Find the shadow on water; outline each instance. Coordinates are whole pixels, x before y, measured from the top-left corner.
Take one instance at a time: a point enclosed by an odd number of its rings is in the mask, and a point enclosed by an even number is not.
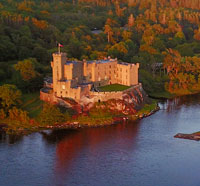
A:
[[[45,141],[50,144],[54,144],[59,143],[59,142],[67,137],[69,137],[77,133],[78,133],[78,129],[74,130],[76,129],[62,129],[60,130],[55,130],[51,131],[53,130],[46,131],[48,130],[44,131],[41,131],[40,133]]]
[[[14,144],[21,141],[22,139],[23,141],[23,136],[21,135],[9,134],[9,135],[5,133],[7,132],[4,131],[0,131],[0,143]]]

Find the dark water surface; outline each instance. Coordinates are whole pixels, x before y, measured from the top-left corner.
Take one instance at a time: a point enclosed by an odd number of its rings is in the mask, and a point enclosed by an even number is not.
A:
[[[66,186],[72,186],[76,185],[85,186],[110,186],[114,185],[119,186],[200,186],[200,142],[173,138],[176,133],[190,133],[200,131],[200,95],[194,95],[179,98],[166,102],[160,103],[161,110],[155,114],[138,122],[123,124],[101,128],[66,131],[60,131],[37,133],[23,137],[10,136],[10,137],[0,134],[0,186]]]

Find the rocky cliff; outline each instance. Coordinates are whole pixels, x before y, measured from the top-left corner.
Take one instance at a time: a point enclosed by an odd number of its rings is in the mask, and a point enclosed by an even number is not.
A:
[[[109,110],[109,111],[117,113],[117,112],[126,115],[130,115],[134,114],[138,111],[146,104],[150,104],[151,102],[147,95],[143,89],[142,86],[138,86],[138,87],[133,88],[126,90],[128,91],[123,91],[122,95],[122,99],[114,99],[114,98],[100,104],[98,103],[93,105],[95,106],[92,107],[96,107],[98,109]]]
[[[136,86],[135,86],[121,92],[119,97],[119,92],[115,92],[109,93],[109,98],[111,99],[108,99],[108,94],[104,93],[99,93],[99,97],[95,96],[95,98],[94,95],[90,97],[84,98],[82,100],[79,104],[74,101],[70,99],[64,99],[62,100],[65,105],[69,106],[75,110],[79,113],[86,113],[93,109],[98,109],[126,115],[130,115],[134,114],[138,111],[146,104],[150,104],[151,102],[147,95],[143,89],[141,84]],[[99,101],[94,101],[94,98],[97,99],[97,97]],[[106,98],[106,100],[103,99]]]

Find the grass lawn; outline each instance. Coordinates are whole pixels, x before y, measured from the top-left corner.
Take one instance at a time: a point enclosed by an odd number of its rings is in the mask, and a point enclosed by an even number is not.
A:
[[[103,92],[107,92],[118,91],[122,91],[127,89],[131,87],[129,86],[128,86],[117,84],[110,84],[112,85],[101,86],[103,87],[98,87],[99,90]]]
[[[169,93],[166,91],[164,92],[158,92],[150,93],[149,95],[156,98],[168,98],[168,99],[173,97],[174,95]]]
[[[33,118],[37,117],[40,112],[42,109],[43,101],[41,101],[39,95],[40,97],[40,93],[39,92],[37,93],[24,94],[22,97],[22,104],[21,108],[24,110],[28,111],[30,117]]]

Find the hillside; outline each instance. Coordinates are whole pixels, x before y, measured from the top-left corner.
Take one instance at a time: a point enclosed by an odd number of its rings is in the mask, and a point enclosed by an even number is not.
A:
[[[156,0],[149,1],[143,0],[80,0],[44,1],[34,0],[30,1],[26,0],[22,1],[5,0],[0,2],[0,58],[1,64],[0,76],[3,81],[16,84],[19,87],[26,90],[28,85],[26,87],[20,86],[20,80],[17,82],[12,80],[16,75],[13,71],[12,64],[25,59],[32,58],[36,59],[41,66],[37,71],[44,76],[50,74],[49,62],[51,59],[51,53],[57,50],[56,47],[58,41],[64,45],[63,51],[67,52],[69,58],[84,59],[99,59],[107,56],[116,57],[121,60],[133,63],[139,62],[141,67],[140,76],[140,80],[148,93],[163,92],[167,90],[172,93],[179,93],[183,90],[187,89],[186,93],[193,91],[199,90],[198,84],[199,72],[197,64],[199,59],[200,46],[199,39],[200,41],[199,17],[200,1],[196,0],[164,0],[160,1]],[[178,58],[173,55],[177,53]]]

